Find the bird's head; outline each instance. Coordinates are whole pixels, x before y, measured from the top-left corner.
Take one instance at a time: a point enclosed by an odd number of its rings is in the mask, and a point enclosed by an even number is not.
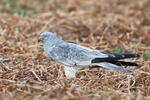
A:
[[[55,34],[54,34],[51,32],[45,32],[41,33],[39,37],[38,42],[41,42],[52,41],[56,38]]]

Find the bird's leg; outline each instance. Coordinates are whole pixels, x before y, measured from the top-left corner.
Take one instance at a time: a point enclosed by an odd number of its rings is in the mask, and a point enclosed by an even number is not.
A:
[[[77,67],[75,66],[64,66],[64,70],[66,77],[71,78],[72,78],[76,77]]]

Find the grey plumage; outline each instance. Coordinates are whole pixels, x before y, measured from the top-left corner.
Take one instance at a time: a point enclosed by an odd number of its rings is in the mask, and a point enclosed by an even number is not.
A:
[[[46,53],[46,54],[50,60],[60,63],[64,68],[65,74],[66,76],[75,77],[76,71],[77,73],[77,67],[79,66],[81,67],[96,66],[94,65],[99,66],[110,69],[125,72],[131,72],[130,70],[120,67],[117,63],[124,65],[138,66],[137,65],[137,64],[129,62],[118,61],[119,59],[132,58],[139,57],[139,55],[135,54],[109,54],[103,53],[97,50],[93,50],[86,47],[81,46],[77,44],[72,43],[64,41],[58,38],[51,32],[44,32],[40,35],[39,39],[43,44],[44,50]]]

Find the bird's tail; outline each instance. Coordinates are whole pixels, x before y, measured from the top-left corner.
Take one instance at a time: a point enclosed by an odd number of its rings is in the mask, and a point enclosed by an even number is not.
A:
[[[94,65],[100,66],[106,68],[118,71],[125,72],[131,72],[133,71],[120,67],[122,66],[115,65],[111,63],[105,62],[101,62],[103,63],[95,63]]]

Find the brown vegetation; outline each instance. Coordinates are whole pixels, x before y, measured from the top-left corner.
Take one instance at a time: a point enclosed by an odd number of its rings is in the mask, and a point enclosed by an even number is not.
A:
[[[57,99],[82,100],[94,100],[100,99],[105,100],[109,99],[116,100],[128,100],[126,99],[135,100],[150,100],[150,0],[44,0],[46,1],[38,0],[1,0],[0,3],[0,71],[0,99],[5,100],[13,99],[28,100],[32,99],[37,100]],[[94,68],[80,69],[77,74],[77,78],[67,79],[64,76],[63,68],[57,63],[49,61],[44,52],[42,45],[37,42],[38,36],[42,31],[50,31],[55,32],[57,36],[65,40],[75,42],[93,49],[98,49],[107,52],[111,52],[122,53],[126,52],[133,53],[137,53],[142,56],[138,59],[133,59],[131,60],[138,63],[140,67],[128,67],[129,69],[134,70],[133,74],[118,72],[102,68]]]

